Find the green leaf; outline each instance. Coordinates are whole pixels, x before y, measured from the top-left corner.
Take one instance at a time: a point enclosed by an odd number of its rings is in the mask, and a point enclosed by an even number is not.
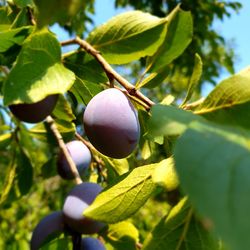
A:
[[[137,249],[136,245],[139,241],[139,233],[136,227],[131,223],[127,221],[125,221],[118,223],[109,225],[106,238],[107,238],[107,242],[111,245],[112,245],[112,249],[126,250],[128,249],[132,250],[136,250]]]
[[[175,189],[179,186],[179,182],[178,177],[175,170],[174,162],[172,157],[169,158],[164,160],[160,162],[152,175],[153,181],[155,183],[158,185],[163,186],[167,191],[171,191]]]
[[[88,42],[101,52],[105,59],[112,64],[124,64],[146,56],[153,55],[162,43],[166,33],[166,25],[167,21],[165,18],[161,18],[139,11],[129,11],[112,18],[106,23],[98,27],[93,31],[92,31],[87,39]]]
[[[76,15],[80,7],[82,6],[83,2],[82,0],[49,0],[51,1],[43,0],[33,0],[37,8],[36,17],[37,15],[37,24],[39,28],[43,27],[44,26],[51,25],[56,22],[58,22],[62,25],[69,21],[75,15]]]
[[[6,149],[8,145],[9,145],[12,140],[12,134],[10,133],[6,133],[8,134],[4,134],[0,135],[0,150],[2,150]]]
[[[30,6],[32,6],[32,0],[13,0],[16,5],[21,8],[23,8],[29,5]]]
[[[5,52],[13,46],[16,45],[22,45],[23,42],[30,33],[31,33],[32,29],[31,27],[27,26],[25,27],[23,27],[0,32],[0,53],[1,53]]]
[[[33,168],[29,159],[22,151],[21,149],[18,155],[17,160],[16,178],[18,190],[20,194],[20,195],[24,195],[28,193],[32,186],[33,182]]]
[[[189,124],[193,121],[201,121],[205,120],[201,117],[192,113],[193,112],[183,110],[172,106],[165,105],[161,105],[157,104],[159,105],[154,105],[152,108],[152,115],[149,120],[148,124],[149,128],[149,135],[154,137],[157,136],[163,135],[167,136],[174,135],[178,135],[184,132],[188,125]],[[160,117],[161,119],[158,118]]]
[[[102,85],[94,84],[96,83],[87,82],[83,80],[78,77],[76,77],[76,80],[74,84],[71,88],[70,90],[74,95],[77,98],[78,102],[82,103],[86,105],[87,105],[90,100],[97,94],[104,89],[100,86]]]
[[[174,152],[176,167],[182,188],[189,196],[193,204],[201,214],[205,216],[213,222],[215,230],[230,247],[231,250],[246,249],[250,249],[250,239],[248,233],[250,230],[250,223],[248,219],[250,208],[249,192],[250,194],[250,157],[250,133],[242,129],[240,130],[229,128],[225,126],[214,126],[196,122],[191,124],[189,129],[183,134],[177,142]]]
[[[61,135],[62,135],[65,140],[67,139],[69,140],[73,138],[75,134],[76,130],[74,123],[63,120],[57,119],[56,118],[55,123],[56,125]],[[52,134],[46,123],[39,123],[37,124],[29,130],[32,136],[36,138],[46,142],[51,139]]]
[[[181,105],[182,106],[186,104],[191,98],[198,84],[202,74],[202,68],[203,64],[201,59],[199,55],[196,52],[195,57],[195,62],[193,71],[190,79],[188,84],[188,88],[186,96]]]
[[[0,205],[1,205],[5,202],[8,197],[9,192],[10,192],[14,182],[16,174],[16,168],[15,155],[13,155],[13,159],[10,162],[8,167],[6,171],[6,175],[4,181],[4,183],[2,189],[0,193]]]
[[[153,72],[150,74],[144,79],[136,84],[136,88],[138,89],[142,87],[151,88],[153,88],[159,85],[166,79],[169,74],[169,72],[168,68],[162,68],[161,70],[157,72]]]
[[[249,129],[250,125],[250,115],[249,111],[250,107],[250,66],[249,66],[238,73],[224,80],[214,88],[214,89],[207,97],[204,101],[196,111],[197,114],[201,114],[206,118],[213,121],[223,124],[228,124],[234,126],[241,126],[245,128]]]
[[[124,220],[129,217],[137,211],[147,200],[151,195],[155,188],[156,187],[152,180],[152,174],[154,170],[158,164],[152,164],[136,168],[133,170],[120,181],[112,186],[108,188],[98,195],[94,202],[84,211],[84,215],[91,218],[105,222],[110,223],[115,223]]]
[[[176,206],[171,209],[167,216],[162,219],[152,232],[147,238],[143,246],[142,250],[161,250],[165,249],[170,250],[175,250],[179,249],[184,250],[219,250],[220,248],[219,244],[209,233],[197,219],[194,215],[193,210],[188,201],[187,198],[183,198]]]
[[[53,115],[57,118],[61,120],[65,120],[66,121],[71,122],[76,119],[75,115],[74,115],[70,105],[64,97],[63,95],[60,95],[57,102],[55,109],[53,111]]]
[[[61,58],[60,45],[54,35],[46,30],[42,30],[44,31],[36,32],[29,36],[24,43],[15,65],[11,71],[4,86],[4,101],[5,105],[21,103],[28,103],[37,102],[43,99],[47,96],[53,94],[66,92],[70,88],[73,83],[75,78],[73,72],[72,72],[64,67],[61,62]]]
[[[104,158],[105,163],[109,164],[115,171],[118,175],[121,175],[127,173],[129,170],[129,164],[127,159],[126,158],[122,159],[116,159],[107,157],[103,155],[102,156],[103,160]]]
[[[167,16],[166,20],[170,23],[168,23],[168,29],[167,34],[164,41],[160,47],[154,55],[148,59],[147,63],[149,71],[158,71],[166,66],[183,53],[183,52],[192,40],[193,30],[193,23],[191,13],[187,11],[182,10],[179,5]]]
[[[51,241],[41,248],[41,250],[57,250],[61,249],[66,250],[70,250],[72,249],[72,245],[71,240],[70,240],[67,238],[59,238],[61,239],[56,239],[52,241]]]

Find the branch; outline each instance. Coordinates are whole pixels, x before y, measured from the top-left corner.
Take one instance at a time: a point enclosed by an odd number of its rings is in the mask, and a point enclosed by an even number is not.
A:
[[[80,176],[76,166],[69,153],[61,135],[55,123],[53,118],[50,116],[49,115],[46,119],[46,121],[50,126],[51,130],[53,133],[57,141],[59,146],[63,153],[70,167],[72,173],[74,177],[74,179],[77,184],[81,184],[82,182],[82,180]]]
[[[98,51],[87,42],[83,40],[78,37],[76,37],[76,38],[62,42],[61,43],[62,47],[63,46],[74,44],[77,44],[88,53],[92,55],[100,64],[106,73],[107,77],[108,76],[109,80],[113,78],[114,79],[118,82],[126,89],[129,94],[130,95],[135,97],[139,99],[145,104],[144,107],[146,106],[146,109],[149,110],[154,104],[154,102],[144,95],[139,91],[130,83],[124,78],[115,71]],[[112,81],[111,84],[112,86]]]

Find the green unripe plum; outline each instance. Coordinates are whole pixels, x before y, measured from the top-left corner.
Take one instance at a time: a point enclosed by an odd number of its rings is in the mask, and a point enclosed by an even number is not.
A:
[[[89,140],[98,151],[107,156],[114,158],[125,158],[134,150],[138,142],[140,134],[140,128],[137,113],[127,96],[121,91],[114,88],[110,88],[99,93],[91,99],[86,108],[84,113],[83,120],[85,132]]]
[[[90,165],[91,161],[91,155],[90,151],[86,145],[80,141],[76,140],[66,143],[66,147],[72,159],[75,164],[80,175],[81,175],[87,170]],[[72,179],[75,177],[74,176],[68,163],[65,156],[62,151],[60,151],[57,163],[57,167],[58,173],[63,179]]]
[[[43,218],[37,225],[34,230],[32,236],[30,244],[31,250],[38,250],[45,243],[48,238],[52,237],[52,235],[56,236],[58,234],[63,233],[65,229],[65,225],[63,220],[63,216],[61,211],[56,211]]]
[[[47,116],[51,114],[56,105],[58,99],[58,95],[56,93],[55,95],[51,95],[38,102],[29,104],[21,103],[23,104],[14,104],[9,106],[10,111],[12,112],[14,116],[18,118],[20,120],[29,123],[37,123],[43,121]]]
[[[100,222],[87,218],[83,214],[85,209],[93,202],[96,197],[101,191],[102,187],[95,183],[85,182],[75,186],[70,192],[66,198],[64,204],[63,209],[63,213],[65,224],[73,231],[82,234],[92,234],[96,233],[101,230],[104,226],[104,224]]]

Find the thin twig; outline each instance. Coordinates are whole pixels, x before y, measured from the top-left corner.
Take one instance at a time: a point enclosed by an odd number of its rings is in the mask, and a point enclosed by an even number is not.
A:
[[[27,10],[31,24],[35,26],[36,25],[36,21],[33,14],[33,11],[28,5]]]
[[[130,95],[135,97],[139,99],[145,104],[144,107],[147,106],[148,111],[154,103],[154,102],[144,95],[138,90],[135,87],[135,86],[130,83],[113,69],[100,53],[86,41],[81,39],[77,37],[60,43],[63,46],[74,44],[77,44],[88,53],[92,55],[100,64],[106,73],[109,79],[114,79],[124,87]]]
[[[72,173],[74,177],[74,179],[77,184],[81,184],[82,182],[82,180],[80,176],[76,166],[69,153],[61,135],[55,123],[53,118],[50,116],[49,115],[46,119],[46,121],[50,126],[51,130],[53,133],[57,141],[59,146],[63,153],[68,163]]]

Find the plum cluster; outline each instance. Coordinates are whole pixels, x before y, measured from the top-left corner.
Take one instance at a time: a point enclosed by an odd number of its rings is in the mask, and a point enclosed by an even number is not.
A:
[[[92,234],[97,233],[105,226],[103,223],[84,217],[83,213],[87,207],[91,204],[102,189],[101,186],[95,183],[86,182],[75,186],[69,193],[66,198],[63,207],[62,211],[57,211],[52,213],[44,218],[38,223],[33,232],[31,240],[31,250],[38,250],[48,239],[64,232],[72,234]],[[85,237],[87,238],[82,238],[81,247],[82,248],[78,250],[105,250],[104,245],[97,239],[89,237]]]
[[[125,158],[131,154],[139,141],[140,129],[137,112],[128,98],[122,91],[114,88],[110,88],[99,93],[90,101],[85,110],[83,120],[85,132],[92,145],[101,153],[109,157],[116,158]],[[31,250],[38,250],[50,237],[64,232],[68,232],[73,235],[86,235],[98,233],[105,225],[101,222],[86,218],[83,214],[86,208],[92,204],[96,197],[102,190],[101,186],[95,183],[85,182],[75,186],[69,193],[65,199],[62,211],[54,212],[42,219],[33,231],[31,242]],[[16,117],[27,122],[35,122],[40,121],[52,112],[58,96],[51,96],[46,98],[42,101],[34,104],[27,104],[11,105],[10,109]],[[74,140],[67,143],[66,147],[80,175],[86,174],[91,162],[91,153],[87,146],[80,141]],[[57,166],[58,174],[64,179],[70,180],[74,178],[74,174],[63,152],[61,150],[58,155]],[[81,250],[105,250],[104,245],[97,239],[90,237],[84,237],[81,241]],[[50,107],[50,112],[46,112],[42,111],[43,114],[36,114],[37,118],[31,119],[33,108],[40,110],[45,103]]]

